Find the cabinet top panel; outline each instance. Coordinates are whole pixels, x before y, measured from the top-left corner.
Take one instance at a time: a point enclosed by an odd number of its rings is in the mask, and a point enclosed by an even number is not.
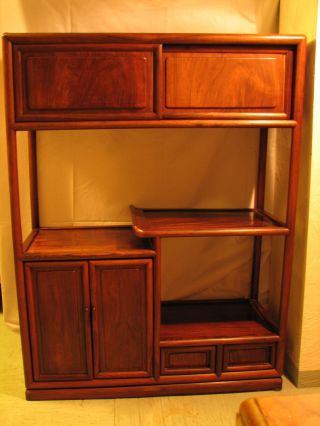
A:
[[[130,228],[124,227],[109,227],[107,228],[84,228],[54,229],[55,228],[40,229],[23,256],[25,260],[73,259],[100,258],[119,258],[152,257],[156,254],[149,246],[148,241],[135,237]]]
[[[247,44],[296,45],[306,39],[304,35],[261,34],[214,34],[196,33],[192,34],[188,33],[174,33],[170,34],[164,33],[74,33],[6,33],[3,38],[16,43],[43,43],[54,42],[58,43],[73,42],[71,43],[85,42],[106,43],[104,42],[121,43],[149,43],[172,44],[234,44],[236,45]]]
[[[19,130],[36,129],[126,127],[192,127],[211,126],[250,127],[255,126],[294,127],[301,119],[305,61],[305,36],[224,34],[61,34],[5,34],[4,39],[4,53],[7,115],[9,127]]]

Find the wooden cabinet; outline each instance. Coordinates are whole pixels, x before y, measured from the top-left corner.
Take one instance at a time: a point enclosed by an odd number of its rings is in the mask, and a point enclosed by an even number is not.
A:
[[[260,35],[150,34],[8,34],[4,38],[7,125],[12,221],[23,354],[28,399],[96,398],[280,389],[284,362],[287,316],[292,265],[300,148],[306,43],[304,36]],[[40,228],[37,183],[37,131],[63,129],[138,128],[182,127],[260,127],[258,170],[253,208],[225,209],[154,209],[131,206],[132,225],[89,228]],[[161,302],[163,238],[218,237],[250,237],[254,240],[250,296],[241,299]],[[265,210],[266,164],[269,128],[291,128],[291,151],[289,169],[287,210],[285,220],[281,220]],[[285,239],[278,318],[275,322],[261,305],[259,283],[262,240],[264,236],[278,236]],[[26,239],[22,239],[17,152],[17,134],[20,130],[29,132],[32,231]]]

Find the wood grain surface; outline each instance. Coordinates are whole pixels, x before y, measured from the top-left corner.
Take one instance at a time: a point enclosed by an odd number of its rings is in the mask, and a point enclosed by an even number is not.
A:
[[[80,228],[58,229],[49,228],[45,229],[40,229],[38,233],[24,255],[24,259],[53,259],[60,258],[64,259],[75,258],[92,258],[101,257],[105,258],[124,257],[151,257],[156,254],[150,247],[148,241],[135,237],[131,229],[127,227],[109,227],[105,228]]]
[[[289,232],[288,228],[272,220],[261,212],[247,209],[239,210],[156,210],[137,208],[131,205],[133,228],[136,235],[140,237],[156,237],[154,236],[168,237],[226,235],[284,235]]]

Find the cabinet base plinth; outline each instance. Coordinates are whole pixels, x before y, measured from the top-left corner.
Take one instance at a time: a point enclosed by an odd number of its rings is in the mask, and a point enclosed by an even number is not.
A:
[[[48,389],[26,390],[26,396],[27,400],[51,400],[74,399],[91,399],[145,397],[174,395],[203,394],[231,392],[261,391],[266,390],[280,390],[282,386],[282,378],[273,378],[271,379],[249,380],[244,380],[225,382],[212,382],[184,384],[162,385],[138,386],[105,388],[57,389]]]

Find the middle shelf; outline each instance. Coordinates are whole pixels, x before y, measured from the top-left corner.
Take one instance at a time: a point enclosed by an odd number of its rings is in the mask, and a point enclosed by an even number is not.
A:
[[[289,233],[289,228],[284,224],[270,217],[267,213],[252,209],[215,210],[213,209],[179,209],[175,210],[167,209],[144,209],[131,206],[133,229],[136,235],[143,238],[160,237],[222,236],[261,235],[284,235]]]

